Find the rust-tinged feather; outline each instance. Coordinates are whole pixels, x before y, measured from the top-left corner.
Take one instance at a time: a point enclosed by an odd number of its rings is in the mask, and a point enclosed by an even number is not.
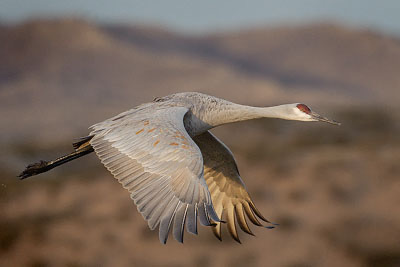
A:
[[[251,200],[250,202],[250,206],[254,213],[261,219],[266,222],[270,223],[270,221],[266,219],[256,207],[254,203]]]
[[[233,239],[239,243],[241,243],[240,239],[239,239],[236,227],[235,220],[234,209],[233,205],[230,205],[226,207],[227,215],[227,224],[228,230]]]
[[[187,139],[182,135],[180,134],[177,135],[175,135],[172,137],[179,138],[185,140]]]
[[[254,235],[250,229],[248,225],[246,220],[245,215],[242,204],[240,202],[239,204],[235,206],[235,211],[237,220],[239,225],[242,230],[248,234],[253,235],[254,237]]]
[[[144,131],[144,129],[142,129],[138,131],[137,130],[136,135]]]
[[[258,226],[262,226],[262,225],[255,216],[250,207],[248,203],[246,202],[244,202],[243,205],[245,211],[247,215],[252,223]]]

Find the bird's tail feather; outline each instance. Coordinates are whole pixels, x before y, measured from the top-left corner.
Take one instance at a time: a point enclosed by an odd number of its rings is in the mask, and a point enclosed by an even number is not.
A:
[[[83,138],[79,141],[73,144],[75,151],[67,155],[63,156],[51,161],[45,161],[41,160],[40,162],[31,164],[27,166],[25,170],[18,176],[21,180],[29,177],[35,175],[48,171],[58,166],[88,154],[94,151],[92,147],[89,142],[93,136],[89,136]]]

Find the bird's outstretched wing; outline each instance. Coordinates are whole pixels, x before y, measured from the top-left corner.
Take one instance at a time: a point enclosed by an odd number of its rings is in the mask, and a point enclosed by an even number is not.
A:
[[[219,220],[213,208],[210,194],[203,176],[203,162],[201,152],[186,131],[182,120],[188,109],[183,107],[175,107],[150,103],[138,107],[91,127],[93,137],[90,142],[96,153],[106,167],[131,195],[139,211],[148,222],[149,228],[154,229],[159,225],[159,238],[162,243],[166,243],[170,227],[173,225],[173,235],[176,240],[183,242],[183,233],[186,221],[187,231],[197,235],[197,215],[203,225],[211,225],[211,218],[214,222]]]
[[[257,216],[264,221],[269,223],[258,210],[251,199],[239,174],[238,168],[232,153],[227,146],[217,139],[214,135],[207,131],[207,132],[193,138],[196,143],[202,152],[204,165],[204,176],[211,194],[213,204],[219,218],[226,220],[228,231],[235,240],[240,243],[236,225],[235,218],[241,229],[248,234],[253,235],[247,223],[245,214],[249,218],[252,223],[258,226],[262,226]],[[216,224],[212,229],[216,237],[221,240],[221,222],[216,222]],[[269,226],[266,228],[273,228],[273,226]]]

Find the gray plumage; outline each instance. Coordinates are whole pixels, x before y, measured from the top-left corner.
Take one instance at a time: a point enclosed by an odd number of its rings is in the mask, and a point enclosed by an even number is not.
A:
[[[335,123],[313,112],[303,104],[290,104],[266,108],[248,107],[204,94],[191,92],[175,94],[156,99],[152,102],[144,104],[92,126],[89,136],[74,144],[77,151],[62,158],[62,163],[94,151],[104,165],[131,195],[132,199],[152,230],[159,226],[159,238],[162,243],[166,243],[171,228],[175,239],[183,243],[184,227],[189,233],[197,234],[197,217],[202,225],[211,226],[215,235],[221,240],[221,218],[225,216],[228,229],[232,237],[239,242],[235,220],[244,232],[252,234],[246,220],[246,215],[254,224],[262,226],[257,217],[268,222],[256,208],[245,188],[232,153],[225,145],[208,131],[212,128],[222,124],[263,117],[271,117],[284,119],[310,121],[320,120]],[[52,162],[45,162],[38,165],[30,165],[20,176],[24,178],[40,173],[52,168]]]

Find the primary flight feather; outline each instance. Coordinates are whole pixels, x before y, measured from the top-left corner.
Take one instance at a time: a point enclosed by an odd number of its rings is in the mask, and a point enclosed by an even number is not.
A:
[[[245,232],[252,235],[246,217],[255,225],[262,226],[259,219],[269,223],[259,212],[247,191],[239,173],[235,160],[229,148],[208,131],[223,124],[263,117],[305,121],[322,121],[334,124],[340,124],[314,113],[308,106],[300,103],[261,108],[241,105],[201,93],[189,92],[175,94],[156,99],[152,102],[141,105],[90,127],[91,131],[89,135],[74,144],[75,152],[52,161],[42,161],[28,166],[20,175],[21,179],[47,171],[55,167],[94,151],[105,166],[130,194],[139,211],[152,229],[159,228],[159,238],[162,243],[166,243],[170,228],[176,241],[182,242],[185,227],[189,233],[197,234],[197,218],[202,225],[211,227],[217,238],[221,239],[221,224],[226,223],[229,232],[234,239],[239,242],[236,223]]]

